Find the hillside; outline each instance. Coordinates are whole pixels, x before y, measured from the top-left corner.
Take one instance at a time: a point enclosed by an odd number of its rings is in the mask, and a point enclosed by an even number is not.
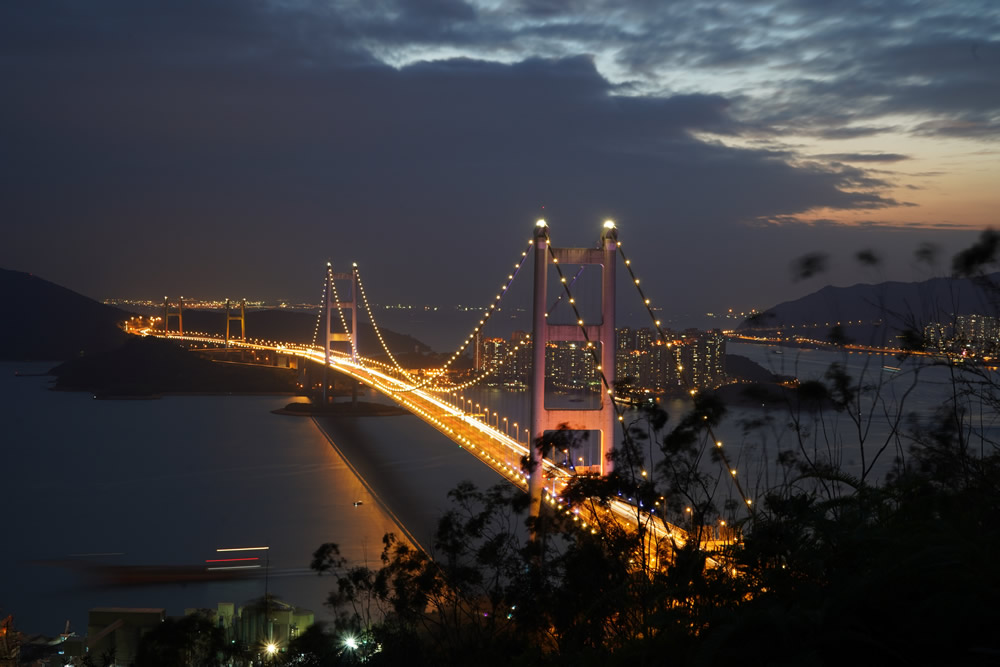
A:
[[[312,343],[317,324],[316,313],[277,309],[247,311],[246,316],[248,335],[251,339],[278,340],[287,342],[302,343]],[[220,335],[225,333],[225,318],[223,310],[184,310],[184,330],[203,332]],[[425,354],[431,351],[427,345],[412,337],[382,329],[383,336],[394,354],[418,353]],[[381,345],[369,323],[362,321],[359,325],[359,351],[366,356],[375,356],[382,353]],[[239,335],[239,322],[232,324],[234,334]],[[339,318],[335,323],[335,331],[343,331]],[[172,321],[171,327],[176,329],[176,321]]]
[[[127,337],[117,324],[131,316],[127,312],[105,305],[29,273],[0,269],[0,302],[4,307],[3,325],[0,329],[0,359],[21,361],[32,360],[63,360],[78,356],[82,353],[95,353],[112,349],[122,344]]]
[[[155,338],[130,337],[122,346],[114,350],[72,359],[52,369],[51,374],[57,377],[56,388],[66,390],[88,390],[100,395],[123,396],[143,396],[164,393],[200,392],[209,393],[294,393],[298,388],[296,384],[296,371],[282,368],[212,362],[190,352],[176,342]]]
[[[247,311],[246,316],[247,334],[250,339],[258,339],[307,344],[312,342],[317,325],[317,315],[313,313],[278,309]],[[403,363],[414,367],[439,365],[446,360],[434,353],[429,346],[411,336],[380,328],[382,336],[393,355]],[[184,331],[196,331],[222,336],[225,332],[225,316],[222,310],[184,310]],[[385,358],[385,353],[379,340],[368,321],[359,321],[359,353],[370,358]],[[334,324],[334,331],[342,331],[342,323],[337,319]],[[239,322],[234,322],[232,330],[234,335],[239,335]],[[176,322],[172,321],[171,327],[176,329]],[[323,339],[320,332],[317,340]],[[341,349],[346,350],[346,342]]]
[[[101,303],[29,273],[0,269],[0,298],[5,307],[4,326],[0,328],[0,360],[24,361],[31,360],[61,361],[85,355],[99,354],[119,347],[129,338],[118,325],[133,314]],[[247,312],[248,334],[251,338],[306,343],[312,342],[317,320],[316,314],[275,309]],[[391,351],[405,363],[434,365],[437,357],[426,344],[410,336],[382,329],[382,334]],[[223,311],[184,310],[184,331],[198,331],[221,335],[225,332],[225,317]],[[385,354],[370,324],[363,322],[359,324],[359,350],[364,355],[378,358]],[[234,333],[238,334],[239,323],[234,323]]]
[[[852,342],[875,345],[891,342],[908,329],[921,332],[925,325],[933,322],[950,323],[958,315],[981,314],[996,316],[1000,313],[1000,274],[994,274],[981,281],[953,278],[936,278],[921,282],[885,282],[877,284],[858,284],[848,287],[826,287],[801,298],[779,304],[741,323],[738,332],[768,334],[780,330],[787,336],[796,335],[828,341],[832,329],[839,324],[845,336]]]

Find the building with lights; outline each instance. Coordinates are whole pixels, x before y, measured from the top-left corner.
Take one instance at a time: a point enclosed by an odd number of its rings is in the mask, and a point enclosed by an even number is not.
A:
[[[955,320],[954,335],[956,342],[964,348],[967,352],[978,356],[995,354],[1000,340],[1000,320],[994,317],[978,314],[956,316]]]
[[[546,389],[558,391],[576,392],[595,389],[599,391],[601,382],[592,351],[582,343],[571,341],[549,341],[546,345],[545,365],[546,377]]]
[[[514,331],[509,340],[497,337],[478,339],[475,354],[475,369],[477,373],[486,373],[485,384],[493,386],[519,384],[526,384],[530,375],[532,361],[531,352],[532,348],[530,334],[523,331]]]
[[[219,602],[216,609],[206,609],[190,608],[185,610],[185,615],[198,615],[207,619],[214,625],[222,630],[227,640],[252,649],[255,647],[262,650],[269,645],[274,646],[276,652],[284,651],[289,643],[314,624],[314,611],[298,607],[269,595],[251,601],[239,607],[230,602]]]
[[[945,351],[952,340],[951,326],[935,322],[925,325],[923,331],[923,340],[925,347],[929,350],[935,350],[941,352]]]
[[[927,351],[945,354],[959,354],[965,357],[995,357],[1000,351],[1000,318],[979,314],[958,315],[949,323],[935,322],[926,324],[923,328],[923,345]]]
[[[489,372],[491,375],[496,376],[507,359],[510,348],[510,344],[502,338],[496,337],[492,338],[485,338],[478,341],[475,369],[480,372]]]
[[[314,623],[314,614],[311,610],[300,608],[270,596],[251,601],[241,607],[232,616],[231,605],[229,611],[232,624],[231,637],[245,646],[265,645],[271,643],[282,649]]]
[[[655,332],[648,328],[638,329],[620,328],[616,333],[616,357],[615,382],[619,394],[647,394],[678,393],[693,389],[713,389],[725,383],[725,336],[718,330],[707,331],[687,330],[682,333],[665,331],[667,340],[659,340]]]
[[[666,331],[667,340],[659,340],[658,334],[650,328],[633,329],[624,327],[616,330],[614,382],[620,395],[685,393],[691,389],[712,389],[726,383],[725,368],[725,336],[718,330],[707,331],[689,330],[679,333]],[[476,371],[489,373],[484,383],[491,385],[524,385],[529,381],[532,367],[532,342],[529,334],[517,330],[509,339],[487,338],[477,342]],[[572,341],[547,341],[546,346],[546,386],[548,391],[565,392],[600,391],[602,381],[591,350],[583,343]]]

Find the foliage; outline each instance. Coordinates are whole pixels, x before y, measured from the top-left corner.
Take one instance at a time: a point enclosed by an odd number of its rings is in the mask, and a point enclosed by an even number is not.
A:
[[[143,636],[137,649],[136,664],[146,667],[211,667],[222,664],[227,647],[222,630],[216,626],[207,618],[193,613],[178,619],[168,618]]]
[[[742,420],[743,437],[771,443],[769,454],[780,475],[745,482],[715,434],[727,407],[711,393],[693,393],[690,410],[673,424],[660,406],[646,403],[621,420],[625,442],[611,455],[612,473],[605,477],[577,476],[561,494],[566,505],[543,504],[538,517],[528,517],[529,499],[508,484],[483,490],[464,482],[448,493],[453,507],[440,519],[431,554],[386,534],[379,568],[351,566],[332,542],[317,548],[311,568],[334,579],[328,603],[336,614],[332,630],[316,625],[292,641],[286,658],[293,664],[479,665],[713,665],[731,661],[755,665],[930,664],[995,664],[999,661],[1000,577],[991,559],[1000,549],[1000,450],[989,436],[990,421],[1000,410],[997,372],[985,366],[929,356],[891,401],[880,364],[852,371],[846,363],[832,363],[821,378],[803,381],[779,398],[788,401],[780,418],[768,412]],[[136,662],[142,666],[244,664],[251,658],[235,654],[209,619],[195,615],[167,620],[142,638]],[[928,366],[945,366],[950,378],[934,415],[908,415],[906,402]],[[956,274],[984,277],[997,260],[1000,236],[990,230],[952,262]],[[830,430],[831,417],[846,419],[860,457],[860,472],[848,475],[838,458],[839,436]],[[579,443],[568,429],[549,433],[534,444],[540,455],[571,460]],[[916,321],[903,338],[903,356],[928,351]],[[803,279],[823,270],[829,258],[817,252],[794,265]],[[874,476],[875,464],[892,456],[894,468],[885,479]],[[833,345],[848,346],[849,340],[839,323],[828,336]],[[868,249],[855,257],[861,264],[876,268],[882,260]],[[86,657],[86,664],[112,664],[110,654]],[[874,436],[870,427],[877,419],[888,426],[886,435]],[[920,249],[917,261],[933,260],[933,247]]]

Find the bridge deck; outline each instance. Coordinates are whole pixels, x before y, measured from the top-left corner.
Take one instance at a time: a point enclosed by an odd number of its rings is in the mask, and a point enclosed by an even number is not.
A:
[[[527,492],[527,478],[521,466],[521,459],[528,454],[528,447],[430,392],[419,389],[411,389],[412,385],[391,375],[351,361],[347,354],[335,353],[328,363],[330,367],[355,379],[390,398],[464,448],[516,486]],[[682,545],[688,540],[685,531],[623,501],[612,501],[607,510],[593,503],[586,503],[571,507],[560,496],[574,474],[546,458],[543,462],[547,482],[542,497],[552,508],[572,516],[582,528],[596,532],[598,526],[610,520],[632,530],[641,524],[647,531],[651,543]],[[295,356],[323,364],[324,348],[294,344],[264,344],[229,340],[229,346],[248,349],[272,351]],[[209,336],[165,334],[144,330],[131,333],[164,337],[176,340],[214,344],[226,344],[223,338]],[[715,544],[709,541],[704,547],[712,548]]]

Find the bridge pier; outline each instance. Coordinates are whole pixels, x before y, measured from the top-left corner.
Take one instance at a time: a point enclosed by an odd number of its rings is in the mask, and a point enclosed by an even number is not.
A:
[[[599,433],[599,469],[601,476],[610,474],[613,465],[609,458],[614,446],[615,408],[608,387],[601,386],[600,407],[579,409],[549,409],[545,401],[546,351],[549,341],[575,341],[585,344],[600,344],[600,370],[604,377],[613,379],[615,358],[615,287],[617,240],[617,229],[612,221],[606,221],[598,248],[556,248],[550,246],[547,222],[540,220],[536,223],[534,239],[535,248],[532,346],[533,366],[530,388],[531,396],[530,419],[530,452],[529,491],[531,516],[539,517],[543,485],[543,448],[549,433],[563,431],[595,431]],[[577,265],[602,265],[601,321],[595,324],[580,320],[575,324],[549,324],[547,317],[547,289],[550,258],[554,263]]]

